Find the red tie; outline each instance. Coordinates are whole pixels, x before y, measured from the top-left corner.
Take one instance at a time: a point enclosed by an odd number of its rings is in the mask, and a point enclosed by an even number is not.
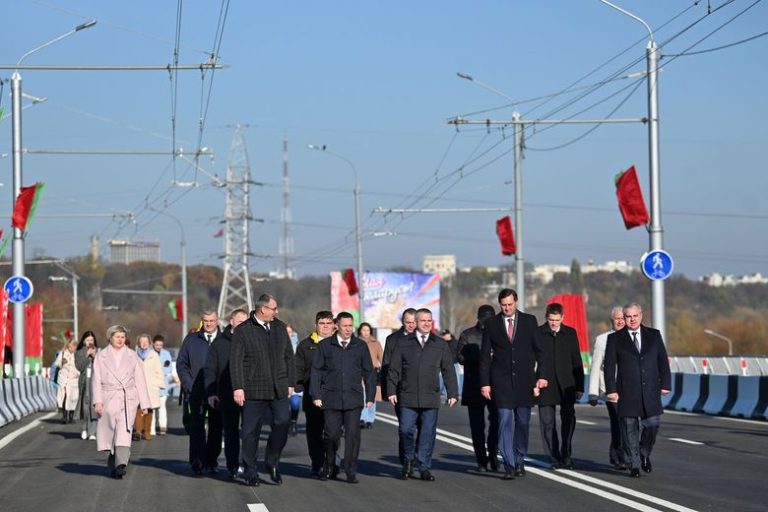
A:
[[[510,342],[512,342],[514,337],[514,324],[513,317],[509,317],[507,320],[507,332]]]

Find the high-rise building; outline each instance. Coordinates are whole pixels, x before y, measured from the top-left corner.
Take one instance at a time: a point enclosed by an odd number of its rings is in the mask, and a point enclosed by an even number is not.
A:
[[[141,261],[160,262],[160,246],[159,241],[139,241],[109,240],[110,256],[110,262],[128,264],[135,262]]]

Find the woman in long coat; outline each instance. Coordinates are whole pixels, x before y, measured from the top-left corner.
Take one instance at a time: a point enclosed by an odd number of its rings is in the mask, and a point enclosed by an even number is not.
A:
[[[114,478],[121,479],[125,474],[130,455],[132,429],[138,406],[141,406],[140,414],[146,414],[151,405],[141,361],[135,352],[126,347],[127,330],[123,326],[115,325],[106,330],[109,346],[97,353],[94,360],[92,386],[93,407],[99,418],[97,432],[97,450],[102,451],[109,451],[108,466]]]
[[[83,423],[83,429],[81,435],[82,440],[90,439],[96,440],[96,430],[98,418],[92,406],[91,385],[94,358],[98,349],[98,345],[93,331],[87,330],[81,337],[75,353],[75,365],[80,373],[78,384],[79,392],[79,400],[77,408],[79,416]]]
[[[78,384],[80,373],[76,367],[75,362],[75,353],[77,341],[73,339],[68,341],[64,348],[60,352],[55,363],[59,368],[57,379],[59,386],[57,394],[58,407],[63,411],[63,423],[72,423],[74,416],[74,412],[78,403],[79,391]]]
[[[380,342],[373,337],[372,327],[368,322],[364,322],[359,325],[357,332],[358,337],[365,341],[368,347],[371,358],[374,371],[377,375],[380,373],[383,360],[383,348]],[[375,400],[365,400],[372,403],[371,407],[365,407],[364,403],[361,411],[360,428],[372,428],[375,419],[376,401],[381,401],[381,386],[377,384]],[[379,382],[378,376],[376,381]]]
[[[138,336],[136,352],[143,364],[143,368],[148,391],[151,404],[151,408],[147,414],[143,415],[137,415],[135,421],[133,439],[138,441],[142,436],[146,440],[151,440],[151,429],[153,421],[153,412],[160,407],[160,400],[161,391],[165,386],[164,374],[159,355],[153,348],[151,338],[149,334],[142,334]]]

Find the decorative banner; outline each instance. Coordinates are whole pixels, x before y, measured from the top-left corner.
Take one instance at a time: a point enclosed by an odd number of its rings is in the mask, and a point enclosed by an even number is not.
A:
[[[174,299],[169,301],[167,305],[170,312],[172,318],[177,321],[183,321],[183,305],[181,299]]]
[[[12,216],[12,227],[27,231],[29,224],[34,216],[35,211],[40,198],[45,187],[45,183],[38,181],[35,185],[28,187],[21,187],[19,194],[16,198],[15,204]]]
[[[500,242],[502,254],[506,256],[516,254],[516,246],[510,216],[506,216],[496,221],[496,232]]]
[[[358,293],[359,289],[355,275],[354,270],[350,268],[348,268],[342,271],[342,278],[347,287],[348,292],[350,295],[354,295]]]
[[[648,224],[650,219],[645,204],[635,168],[633,165],[627,171],[617,174],[615,180],[617,196],[621,213],[627,230]]]
[[[12,352],[12,335],[8,327],[8,294],[3,288],[0,292],[0,373],[2,373],[4,377],[9,376],[5,370],[5,364],[12,365],[11,350]],[[8,360],[6,360],[6,355],[8,355]]]
[[[43,335],[43,303],[31,303],[26,305],[26,337],[25,358],[28,369],[28,375],[40,375],[42,371]]]
[[[563,306],[563,324],[571,327],[575,329],[577,333],[582,360],[585,368],[589,368],[590,360],[590,352],[587,317],[583,294],[564,294],[551,297],[546,304],[559,303]]]
[[[376,328],[400,329],[402,312],[407,308],[427,308],[432,311],[435,330],[440,328],[440,279],[438,274],[406,273],[364,273],[365,319]],[[358,312],[358,295],[350,295],[349,290],[340,272],[331,272],[331,310],[335,316],[342,311],[349,311],[355,318],[355,324],[359,323]]]

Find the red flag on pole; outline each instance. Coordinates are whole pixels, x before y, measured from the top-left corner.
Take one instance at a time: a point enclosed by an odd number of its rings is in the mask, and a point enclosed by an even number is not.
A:
[[[621,213],[627,230],[648,224],[650,219],[645,204],[635,168],[633,165],[628,170],[617,174],[615,179],[617,196]]]
[[[349,295],[353,295],[357,294],[359,290],[353,269],[347,268],[342,271],[342,278],[347,286],[349,293]]]
[[[16,199],[12,217],[12,226],[25,231],[29,222],[33,216],[44,187],[46,183],[38,182],[34,185],[29,187],[22,187],[19,194]]]
[[[224,228],[220,228],[213,236],[215,238],[219,238],[223,236],[224,234]]]
[[[496,232],[500,242],[502,254],[506,256],[516,253],[516,247],[510,216],[506,216],[496,221]]]

